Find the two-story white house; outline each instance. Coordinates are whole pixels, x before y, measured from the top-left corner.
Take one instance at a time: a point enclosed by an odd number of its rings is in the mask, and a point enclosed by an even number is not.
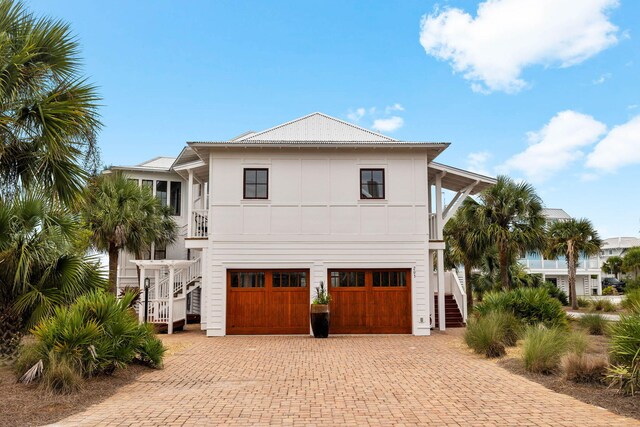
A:
[[[542,279],[552,283],[568,294],[568,268],[566,260],[564,256],[560,256],[554,259],[546,259],[542,253],[538,252],[527,252],[519,261],[522,265],[526,267],[529,273],[542,275]],[[580,253],[576,270],[576,294],[580,296],[602,295],[601,276],[601,261],[599,255],[588,257]],[[562,209],[553,208],[546,208],[542,211],[548,223],[568,220],[572,218],[567,212]]]
[[[320,113],[314,113],[260,132],[248,132],[230,140],[189,142],[175,160],[161,157],[134,167],[113,167],[150,188],[173,209],[183,233],[171,248],[153,248],[142,261],[123,254],[118,286],[149,286],[148,307],[139,314],[152,322],[168,324],[169,332],[197,308],[203,328],[210,337],[231,334],[310,334],[309,307],[317,286],[324,284],[331,296],[331,333],[403,333],[428,336],[432,327],[446,328],[447,322],[456,322],[452,307],[463,322],[466,315],[464,290],[454,273],[444,271],[442,227],[466,198],[495,183],[494,179],[433,162],[449,143],[400,141]],[[454,190],[456,197],[443,209],[442,189]],[[135,266],[141,267],[139,278]]]

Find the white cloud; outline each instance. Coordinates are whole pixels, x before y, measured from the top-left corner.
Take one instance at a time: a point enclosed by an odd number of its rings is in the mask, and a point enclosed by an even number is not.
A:
[[[348,119],[354,122],[358,122],[366,113],[366,109],[361,107],[354,110],[349,110],[347,115]]]
[[[450,63],[454,71],[463,73],[465,79],[470,80],[473,91],[486,93],[492,91],[517,92],[528,85],[521,77],[523,69],[533,65],[570,67],[593,56],[617,42],[618,28],[609,21],[608,10],[618,6],[618,0],[487,0],[480,4],[475,17],[458,8],[436,9],[432,14],[423,16],[421,21],[420,42],[428,54]]]
[[[472,172],[478,173],[484,175],[491,175],[488,171],[486,163],[491,157],[491,153],[484,151],[480,152],[473,152],[467,155],[467,169]]]
[[[630,104],[632,105],[628,105],[627,108],[628,110],[632,110],[638,108],[638,104]]]
[[[593,151],[588,155],[586,163],[588,167],[605,171],[612,172],[623,166],[640,163],[640,115],[633,118],[626,123],[615,127],[609,132],[607,136],[598,143]]]
[[[604,73],[606,74],[602,74],[599,78],[593,80],[592,83],[592,84],[597,85],[604,83],[604,82],[612,77],[612,74],[610,73]]]
[[[535,182],[543,182],[554,174],[567,167],[585,155],[581,150],[597,142],[600,136],[606,132],[606,125],[596,120],[591,116],[568,110],[556,114],[543,128],[536,132],[530,132],[526,135],[530,146],[524,151],[511,157],[499,168],[505,172],[516,170],[523,172],[531,180]]]
[[[396,103],[394,104],[385,108],[385,113],[388,114],[389,114],[395,111],[404,111],[404,107],[400,104],[398,103]]]
[[[372,128],[380,132],[392,132],[400,128],[404,125],[404,119],[398,116],[393,116],[388,118],[374,120]]]

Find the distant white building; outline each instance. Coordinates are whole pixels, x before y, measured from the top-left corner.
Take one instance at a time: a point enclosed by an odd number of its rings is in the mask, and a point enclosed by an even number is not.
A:
[[[600,256],[601,266],[611,257],[614,256],[623,257],[630,248],[640,247],[640,238],[634,237],[616,237],[605,239],[601,248]],[[604,277],[614,277],[614,275],[603,273]]]
[[[540,274],[544,280],[551,282],[568,294],[568,268],[565,257],[561,256],[555,259],[545,259],[541,253],[537,252],[528,252],[519,262],[528,269],[531,274]],[[595,295],[602,295],[601,278],[601,268],[602,262],[599,255],[592,257],[586,257],[581,254],[579,258],[576,273],[576,292],[578,296]],[[547,219],[548,224],[560,221],[565,221],[572,218],[569,214],[562,209],[544,209],[543,214]]]

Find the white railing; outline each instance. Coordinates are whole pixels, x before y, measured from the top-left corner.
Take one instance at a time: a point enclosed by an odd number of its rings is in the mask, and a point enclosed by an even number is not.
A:
[[[189,266],[187,270],[188,271],[187,276],[187,283],[189,283],[200,277],[201,277],[201,258],[199,257],[195,259],[194,258],[194,263]]]
[[[451,278],[451,290],[454,298],[461,312],[464,321],[466,322],[467,318],[467,300],[466,291],[458,276],[457,271],[448,271]]]
[[[169,319],[169,299],[156,299],[148,301],[147,320],[150,323],[168,323]]]
[[[173,280],[173,291],[174,299],[177,294],[183,293],[185,289],[184,276],[184,269],[178,269],[180,270],[175,270]]]
[[[181,320],[186,320],[186,296],[182,296],[174,299],[173,304],[173,314],[172,312],[173,323]]]
[[[529,269],[534,270],[556,270],[567,271],[567,265],[566,260],[562,259],[558,260],[540,259],[533,259],[523,258],[518,260],[520,264]],[[580,259],[576,265],[576,269],[579,271],[595,270],[599,270],[599,268],[597,260],[588,260]]]
[[[429,239],[432,240],[440,240],[439,235],[438,229],[437,218],[435,213],[431,213],[428,215],[429,229]]]
[[[191,232],[189,237],[196,238],[204,238],[208,237],[208,209],[194,209],[190,218],[191,224]]]

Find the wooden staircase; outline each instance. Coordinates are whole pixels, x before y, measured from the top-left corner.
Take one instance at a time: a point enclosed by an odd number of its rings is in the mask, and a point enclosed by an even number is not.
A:
[[[458,328],[466,326],[461,313],[460,309],[457,304],[452,294],[445,294],[445,326],[448,328]],[[435,324],[435,328],[439,327],[438,295],[434,295],[435,309],[434,314]]]

